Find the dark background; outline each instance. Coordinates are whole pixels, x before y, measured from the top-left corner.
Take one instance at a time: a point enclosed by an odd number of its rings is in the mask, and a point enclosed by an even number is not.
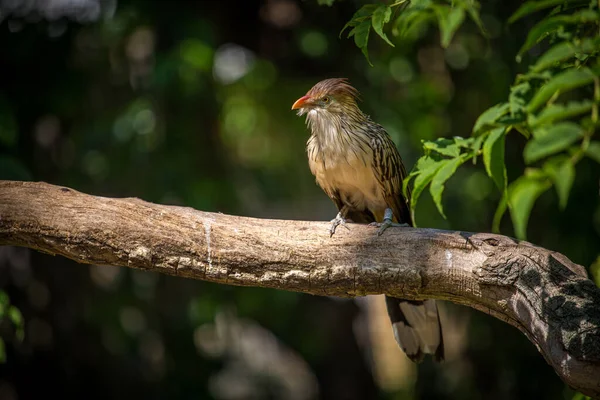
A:
[[[152,202],[190,206],[201,210],[267,218],[327,220],[336,215],[334,206],[315,184],[307,165],[304,147],[308,134],[303,121],[290,111],[291,104],[321,78],[346,77],[362,92],[362,108],[389,131],[410,169],[420,154],[421,140],[445,136],[468,136],[478,114],[506,97],[515,75],[527,67],[513,59],[536,17],[510,27],[504,21],[522,2],[493,0],[483,3],[482,17],[491,37],[485,39],[469,21],[459,30],[449,49],[441,49],[436,25],[421,30],[411,42],[395,39],[395,49],[372,37],[370,43],[372,68],[351,41],[337,35],[361,3],[343,0],[327,8],[312,0],[222,1],[75,0],[50,2],[0,0],[0,179],[41,180],[98,195],[119,197],[134,196]],[[530,342],[514,328],[474,310],[445,303],[443,310],[449,359],[443,364],[424,363],[416,370],[399,350],[390,356],[403,365],[399,373],[381,362],[398,384],[378,378],[373,359],[378,359],[368,340],[369,300],[344,300],[261,289],[231,287],[106,266],[89,266],[23,249],[0,247],[0,286],[25,316],[25,340],[18,341],[8,320],[0,324],[0,331],[6,342],[6,363],[0,365],[0,399],[71,398],[364,399],[460,398],[464,399],[569,398],[573,396]],[[537,202],[530,219],[528,240],[561,253],[589,268],[600,252],[599,167],[587,158],[577,165],[577,177],[566,210],[560,213],[554,191],[546,192]],[[428,194],[424,195],[416,212],[419,226],[488,232],[499,195],[481,165],[466,165],[449,181],[444,197],[447,220],[439,216]],[[509,134],[506,153],[509,181],[523,173],[523,137]],[[503,234],[514,234],[507,215],[502,224]]]

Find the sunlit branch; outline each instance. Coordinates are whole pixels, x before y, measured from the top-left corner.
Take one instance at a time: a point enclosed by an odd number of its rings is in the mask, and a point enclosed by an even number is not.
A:
[[[87,195],[68,188],[35,182],[0,181],[0,245],[24,246],[47,253],[61,255],[81,263],[123,266],[225,284],[276,288],[320,295],[352,297],[370,294],[385,294],[408,299],[436,298],[466,305],[492,315],[518,328],[532,341],[561,378],[575,389],[592,396],[600,396],[600,290],[588,279],[584,268],[571,262],[563,255],[501,235],[408,228],[390,228],[380,238],[371,227],[353,224],[329,238],[329,223],[246,218],[198,211],[189,208],[152,204],[135,198],[117,199]]]

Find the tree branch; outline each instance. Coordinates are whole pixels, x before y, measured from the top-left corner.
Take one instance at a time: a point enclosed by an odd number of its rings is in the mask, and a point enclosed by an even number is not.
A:
[[[329,224],[318,222],[271,220],[240,217],[197,211],[190,208],[158,205],[133,198],[117,199],[92,196],[67,188],[44,183],[0,181],[0,245],[24,246],[51,254],[59,254],[81,263],[118,265],[232,285],[268,287],[320,295],[351,297],[372,294],[385,294],[408,299],[436,298],[466,305],[492,315],[518,328],[532,341],[561,378],[573,388],[593,397],[600,397],[600,290],[587,278],[585,269],[558,253],[500,235],[405,228],[389,229],[379,238],[369,226],[351,224],[350,231],[341,228],[331,239],[328,233]]]

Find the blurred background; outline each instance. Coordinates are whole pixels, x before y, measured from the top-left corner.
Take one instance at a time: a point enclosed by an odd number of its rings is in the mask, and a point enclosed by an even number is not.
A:
[[[0,0],[0,179],[44,181],[96,195],[141,198],[151,202],[189,206],[201,210],[265,218],[330,220],[337,211],[310,174],[304,149],[308,134],[303,120],[290,111],[291,104],[321,78],[346,77],[363,93],[361,107],[391,133],[409,170],[420,155],[421,140],[445,136],[468,136],[479,113],[505,98],[516,74],[525,68],[513,59],[534,19],[507,28],[506,19],[522,2],[517,0],[483,1],[482,17],[490,36],[486,40],[472,23],[464,24],[447,50],[439,46],[439,33],[434,24],[417,31],[411,41],[395,41],[395,49],[378,40],[370,41],[371,68],[352,41],[337,35],[362,3],[348,0],[321,7],[316,0],[177,1],[141,0]],[[572,394],[530,342],[515,328],[474,310],[445,303],[442,312],[448,356],[442,365],[427,360],[417,368],[395,347],[386,314],[376,298],[345,300],[263,289],[230,287],[108,266],[89,266],[19,248],[1,247],[0,252],[0,287],[24,315],[25,339],[20,342],[10,321],[0,323],[0,334],[6,342],[6,361],[0,365],[0,400],[39,398],[51,394],[62,398],[293,399],[440,399],[571,398]],[[535,205],[528,229],[529,241],[562,253],[589,268],[600,252],[599,169],[588,158],[577,165],[577,176],[566,211],[560,213],[555,192],[547,191]],[[444,197],[447,221],[440,217],[427,193],[421,200],[416,214],[419,226],[488,232],[499,196],[480,165],[467,165],[448,182]],[[506,151],[509,181],[523,173],[523,137],[510,135]],[[502,224],[503,234],[514,234],[507,215]]]

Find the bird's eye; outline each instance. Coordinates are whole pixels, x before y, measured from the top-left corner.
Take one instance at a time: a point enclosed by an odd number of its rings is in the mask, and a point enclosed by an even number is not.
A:
[[[330,99],[329,97],[323,97],[322,100],[322,102],[326,104],[329,103]]]

